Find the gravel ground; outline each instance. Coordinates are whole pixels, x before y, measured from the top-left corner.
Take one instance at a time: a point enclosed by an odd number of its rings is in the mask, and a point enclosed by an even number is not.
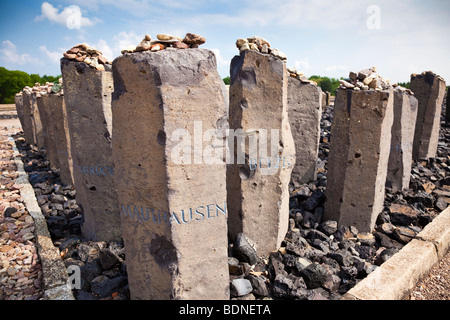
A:
[[[440,262],[431,270],[430,274],[416,285],[413,289],[407,300],[450,300],[450,252],[448,252]]]
[[[1,171],[0,180],[0,300],[36,300],[41,298],[43,294],[42,269],[35,244],[34,229],[34,224],[33,219],[29,214],[23,203],[20,193],[21,185],[14,183],[18,175],[13,156],[12,143],[7,139],[10,135],[16,133],[20,129],[8,129],[2,128],[0,131],[1,135],[0,140]],[[5,121],[0,121],[1,125]]]
[[[14,182],[17,175],[14,163],[11,158],[12,154],[12,145],[6,138],[20,130],[16,128],[5,129],[4,126],[16,125],[18,119],[11,120],[0,120],[1,146],[0,145],[1,159],[0,218],[0,300],[34,300],[42,298],[42,274],[41,267],[34,241],[32,220],[25,208],[20,197],[20,185],[16,185]],[[413,290],[407,300],[448,300],[450,290],[450,253],[433,269],[429,276],[422,280]],[[103,270],[102,278],[108,279],[111,275],[112,270]],[[9,206],[18,210],[11,209],[6,210]],[[116,274],[121,270],[115,270]]]

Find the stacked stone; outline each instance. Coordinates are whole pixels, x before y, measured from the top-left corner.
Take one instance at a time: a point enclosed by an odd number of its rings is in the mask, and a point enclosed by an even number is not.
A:
[[[333,123],[331,133],[331,143],[328,163],[327,188],[326,192],[327,200],[325,204],[325,218],[336,221],[342,226],[354,226],[359,230],[365,232],[372,232],[378,215],[382,212],[391,142],[391,130],[394,116],[393,107],[394,102],[392,86],[376,73],[376,68],[371,68],[359,72],[358,74],[351,72],[350,77],[353,83],[346,81],[341,81],[341,86],[337,93],[335,102]]]
[[[263,38],[258,36],[254,36],[246,38],[241,38],[237,39],[236,43],[236,47],[242,52],[249,50],[260,52],[266,54],[270,54],[284,61],[287,61],[287,56],[276,48],[272,49],[269,42]]]
[[[67,121],[66,108],[64,100],[63,80],[62,77],[58,79],[58,83],[47,82],[44,86],[40,86],[42,90],[40,94],[49,113],[48,134],[52,137],[47,141],[49,141],[47,149],[48,161],[49,159],[51,164],[54,157],[54,162],[57,163],[57,169],[59,170],[61,182],[66,185],[73,185],[73,171],[70,147],[70,140]],[[54,156],[52,156],[52,147],[54,150]]]
[[[83,236],[87,239],[95,241],[109,241],[121,239],[119,214],[113,179],[113,168],[111,150],[112,121],[111,116],[111,95],[114,88],[111,67],[108,63],[102,65],[103,67],[96,66],[92,61],[99,61],[99,51],[90,48],[72,55],[83,54],[81,57],[72,60],[65,57],[61,59],[61,67],[64,89],[64,99],[66,106],[68,129],[70,137],[70,148],[74,168],[73,172],[74,184],[77,191],[77,200],[83,206],[84,219],[82,230]],[[81,62],[84,55],[84,51],[91,56]],[[73,48],[85,48],[87,45],[80,45]]]
[[[34,144],[34,136],[32,127],[31,116],[31,112],[29,100],[29,93],[30,87],[27,86],[16,95],[16,107],[24,134],[24,137],[28,144]]]
[[[58,83],[52,82],[46,82],[43,86],[39,83],[35,83],[35,84],[32,88],[28,87],[25,87],[24,90],[28,90],[35,94],[37,98],[45,94],[58,93],[59,93],[63,94],[62,83],[62,78],[58,78]]]
[[[448,89],[447,91],[446,98],[446,112],[445,117],[447,122],[450,122],[450,97],[448,93]]]
[[[35,83],[35,85],[31,88],[27,86],[23,90],[24,108],[25,116],[29,114],[31,119],[31,133],[33,137],[32,143],[30,139],[30,143],[34,144],[40,149],[45,148],[45,138],[44,129],[42,124],[41,117],[37,103],[37,97],[40,96],[41,89],[41,85],[39,83]]]
[[[306,76],[294,68],[286,68],[290,76],[288,80],[288,106],[289,120],[296,148],[296,163],[293,169],[291,177],[291,183],[294,188],[299,188],[301,184],[311,182],[317,180],[317,162],[321,130],[320,127],[320,122],[322,114],[323,100],[323,94],[321,88],[317,86],[316,82],[308,80]]]
[[[51,168],[55,169],[59,168],[59,163],[57,155],[55,139],[55,132],[53,122],[53,117],[49,107],[49,100],[48,91],[50,91],[53,84],[47,83],[43,86],[35,86],[36,91],[35,93],[36,97],[36,101],[40,116],[41,122],[42,123],[44,140],[47,159],[49,160]]]
[[[229,148],[231,152],[239,151],[243,156],[240,163],[239,153],[227,168],[227,194],[229,211],[228,226],[230,235],[234,240],[240,232],[254,240],[259,255],[268,255],[272,251],[278,249],[287,231],[289,210],[289,193],[288,189],[292,168],[295,164],[295,146],[288,117],[288,75],[284,59],[275,54],[267,54],[268,42],[258,37],[237,40],[237,45],[240,49],[240,55],[234,57],[231,63],[230,72],[231,76],[229,121],[230,129],[242,131],[243,138],[237,139],[239,145],[235,146],[233,137],[232,144]],[[279,133],[277,137],[272,136],[274,132]],[[270,144],[270,156],[267,149]],[[256,143],[260,150],[255,150]]]
[[[396,85],[394,91],[394,120],[391,132],[392,134],[388,168],[387,181],[386,185],[394,190],[394,192],[408,189],[410,181],[411,175],[413,143],[414,139],[414,134],[418,109],[418,101],[413,95],[411,91],[403,87]]]
[[[62,77],[58,84],[54,84],[52,88],[52,93],[48,95],[49,97],[49,106],[52,117],[55,134],[55,141],[58,161],[59,165],[60,181],[66,185],[73,185],[73,165],[70,141],[69,127],[66,107],[62,85]]]
[[[100,71],[104,71],[108,69],[107,65],[111,65],[111,61],[108,60],[103,54],[103,53],[91,47],[86,43],[82,43],[75,46],[63,54],[66,59],[70,60],[74,60],[78,62],[83,62],[91,67]]]
[[[317,82],[313,81],[314,80],[309,80],[307,76],[305,76],[303,72],[299,71],[297,71],[297,69],[292,67],[288,67],[287,70],[289,72],[289,76],[292,78],[294,78],[300,80],[300,82],[307,84],[310,84],[317,85]]]
[[[23,99],[23,94],[22,89],[21,91],[15,94],[15,103],[16,109],[20,123],[21,123],[22,130],[25,131],[25,122],[24,118]]]
[[[32,116],[25,117],[23,98],[24,91],[27,98],[25,104],[31,108],[31,101],[36,101],[36,106],[39,113],[39,117],[42,127],[41,133],[45,147],[47,158],[50,162],[52,169],[60,171],[61,182],[67,185],[73,184],[72,171],[72,165],[68,135],[68,131],[67,120],[64,101],[62,78],[59,78],[57,83],[48,82],[43,85],[37,83],[31,88],[27,86],[20,92],[16,96],[16,106],[25,136],[33,137],[35,142],[37,132],[34,126],[35,121],[32,122]],[[29,139],[26,140],[30,143]]]
[[[377,90],[375,91],[389,90],[395,86],[391,85],[389,80],[382,78],[377,72],[377,67],[367,68],[356,73],[351,71],[349,74],[349,78],[345,80],[340,80],[340,85],[339,89],[364,90]]]
[[[410,87],[418,101],[418,105],[417,122],[414,135],[413,154],[414,160],[421,160],[435,157],[438,148],[441,112],[446,89],[446,84],[443,78],[431,71],[427,71],[420,74],[412,74]]]
[[[187,33],[183,39],[179,37],[165,34],[158,34],[156,40],[152,40],[152,37],[148,34],[146,34],[143,40],[136,46],[132,45],[122,50],[122,54],[126,53],[130,53],[148,51],[154,52],[163,50],[169,47],[180,49],[197,48],[206,42],[206,39],[202,36],[192,33]]]
[[[226,164],[221,160],[206,164],[197,158],[198,147],[194,146],[194,162],[179,160],[179,147],[174,138],[180,130],[184,130],[183,141],[189,136],[195,135],[196,123],[200,122],[204,128],[218,129],[226,117],[227,109],[225,85],[218,75],[214,52],[205,49],[179,50],[173,47],[160,50],[147,49],[134,53],[125,53],[113,61],[113,69],[115,89],[113,96],[113,134],[112,155],[115,167],[114,179],[121,211],[121,224],[127,260],[126,262],[131,299],[229,299],[229,277],[227,267],[227,231]],[[141,43],[138,47],[151,48],[150,43]],[[142,140],[146,140],[146,148],[142,148]],[[182,151],[191,153],[190,147]]]

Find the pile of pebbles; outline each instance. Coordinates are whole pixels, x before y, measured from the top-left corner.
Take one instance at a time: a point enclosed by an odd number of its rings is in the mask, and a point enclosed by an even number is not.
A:
[[[20,96],[21,96],[25,90],[29,95],[33,94],[37,97],[39,97],[45,94],[58,94],[63,95],[63,81],[62,77],[60,77],[57,83],[50,82],[46,82],[43,86],[39,83],[35,83],[34,87],[25,86],[20,92],[15,95]]]
[[[297,71],[297,69],[293,67],[288,67],[287,70],[289,74],[290,77],[295,78],[299,80],[303,83],[305,83],[317,85],[317,82],[313,81],[314,80],[309,80],[307,76],[305,76],[303,72]]]
[[[251,50],[259,52],[266,54],[270,54],[284,61],[288,60],[287,59],[287,55],[282,52],[276,48],[271,48],[270,43],[265,39],[261,37],[257,36],[254,36],[246,38],[241,38],[237,39],[236,43],[236,47],[238,48],[240,52],[245,52],[243,51]]]
[[[338,300],[349,290],[397,252],[410,241],[450,203],[450,152],[448,146],[450,139],[450,127],[445,121],[445,104],[442,112],[440,138],[437,156],[426,161],[415,162],[412,167],[410,189],[394,192],[386,187],[384,207],[376,222],[374,233],[361,233],[354,227],[338,226],[336,221],[327,221],[323,219],[326,185],[327,164],[331,126],[333,118],[333,106],[325,106],[321,122],[321,134],[318,164],[318,177],[314,183],[306,184],[296,189],[290,188],[290,209],[289,230],[282,244],[281,249],[267,257],[259,256],[251,240],[241,234],[229,247],[229,264],[232,298],[240,300],[275,299]]]
[[[64,53],[63,54],[64,57],[69,60],[75,60],[73,61],[83,62],[91,67],[100,71],[110,70],[112,62],[107,59],[103,54],[103,53],[91,47],[85,43],[80,44],[76,45]]]
[[[180,49],[198,48],[198,47],[206,42],[206,39],[202,36],[192,33],[187,33],[183,39],[179,37],[165,34],[158,34],[156,39],[154,41],[148,33],[144,38],[136,47],[132,45],[126,48],[121,51],[122,54],[129,53],[147,51],[155,52],[163,50],[169,47]]]
[[[389,79],[385,79],[380,76],[377,72],[376,66],[371,68],[365,69],[358,72],[349,72],[349,78],[347,79],[340,80],[340,89],[357,90],[376,90],[378,91],[391,89],[392,88],[398,86],[398,84],[391,85]],[[408,89],[411,95],[413,93]]]
[[[98,242],[85,240],[81,234],[82,210],[75,199],[76,191],[73,185],[62,185],[59,178],[59,172],[51,169],[45,157],[45,150],[40,150],[26,143],[22,136],[17,136],[15,140],[18,149],[24,163],[24,168],[29,177],[29,181],[35,192],[38,203],[47,222],[48,229],[54,244],[60,251],[64,263],[69,270],[75,266],[80,268],[81,278],[80,288],[76,288],[77,284],[75,280],[72,282],[74,295],[77,300],[108,300],[112,299],[119,300],[129,299],[128,281],[124,261],[124,247],[122,242]]]
[[[16,183],[18,174],[13,155],[12,144],[8,139],[9,134],[7,130],[2,129],[0,154],[2,171],[0,177],[0,300],[39,300],[43,295],[42,285],[43,281],[42,267],[37,253],[37,249],[35,243],[34,228],[35,228],[33,219],[26,209],[20,194],[20,190],[23,186]]]

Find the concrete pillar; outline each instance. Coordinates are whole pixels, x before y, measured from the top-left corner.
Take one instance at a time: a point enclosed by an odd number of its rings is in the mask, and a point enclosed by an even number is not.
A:
[[[447,91],[446,96],[446,118],[447,122],[450,122],[450,97],[448,93],[448,89]]]
[[[62,58],[61,64],[64,92],[70,136],[71,152],[73,160],[73,168],[74,184],[77,191],[77,200],[83,208],[83,216],[82,233],[85,238],[95,241],[109,241],[121,239],[119,212],[113,179],[114,171],[112,159],[111,138],[111,95],[113,91],[113,80],[111,71],[100,71],[87,65],[83,62],[72,61]]]
[[[46,157],[49,161],[52,169],[59,169],[60,166],[59,163],[56,145],[55,135],[55,131],[53,123],[53,119],[49,104],[49,94],[38,93],[36,96],[36,102],[39,113],[42,126],[44,141],[46,149]]]
[[[445,81],[439,76],[430,71],[419,74],[412,74],[410,87],[418,101],[418,109],[413,148],[413,158],[416,160],[426,159],[436,156],[437,148],[439,139],[440,121],[443,101],[446,89]]]
[[[394,92],[394,121],[391,133],[392,135],[388,168],[387,179],[387,186],[392,188],[395,192],[409,188],[409,184],[411,175],[412,159],[412,150],[418,106],[418,100],[408,92],[397,89]]]
[[[23,97],[22,92],[15,94],[15,103],[16,109],[20,123],[21,123],[22,131],[24,127],[24,116],[23,101]]]
[[[31,114],[31,119],[33,131],[34,141],[39,150],[45,147],[44,134],[44,129],[42,123],[41,118],[37,104],[37,96],[35,90],[37,89],[33,88],[33,91],[29,97]]]
[[[53,124],[55,135],[54,134],[55,141],[60,174],[60,179],[63,184],[67,185],[71,185],[74,183],[73,172],[73,162],[71,152],[70,135],[65,102],[64,100],[64,96],[59,93],[48,95],[48,103],[51,114],[52,114]]]
[[[230,70],[231,74],[229,123],[236,139],[229,137],[229,150],[232,156],[227,169],[227,183],[229,214],[228,227],[232,240],[241,232],[255,243],[259,255],[269,255],[271,251],[278,249],[288,229],[289,211],[289,184],[292,168],[295,164],[295,147],[288,118],[287,102],[288,88],[288,75],[284,62],[275,56],[248,50],[233,58]]]
[[[295,144],[296,152],[296,163],[292,170],[291,181],[296,188],[302,184],[317,180],[317,164],[320,136],[320,123],[322,112],[322,91],[320,87],[310,83],[305,83],[293,77],[289,77],[288,84],[288,108],[289,120]]]
[[[125,244],[128,279],[132,299],[229,299],[229,279],[227,259],[227,220],[228,206],[226,196],[226,165],[223,158],[224,146],[222,126],[226,124],[226,89],[216,69],[216,60],[212,51],[203,49],[183,49],[167,48],[156,52],[126,53],[114,60],[113,65],[115,91],[113,101],[113,156],[115,167],[115,181],[121,212],[122,232]]]
[[[326,102],[324,106],[322,107],[325,107],[331,105],[331,93],[327,91],[325,94],[326,94]]]
[[[327,100],[326,93],[322,91],[321,91],[321,104],[322,106],[326,106],[326,98]]]
[[[324,219],[337,221],[339,225],[349,226],[353,225],[361,232],[372,232],[378,215],[383,208],[388,161],[391,142],[391,129],[393,122],[393,95],[392,90],[379,91],[371,90],[362,90],[358,91],[339,89],[337,93],[334,109],[334,116],[331,131],[330,151],[328,163],[327,185],[326,194],[327,199],[325,204]]]
[[[22,128],[24,132],[25,139],[28,144],[36,144],[35,135],[33,128],[32,120],[31,99],[32,94],[31,89],[26,87],[23,91],[22,95],[23,109],[23,121]]]

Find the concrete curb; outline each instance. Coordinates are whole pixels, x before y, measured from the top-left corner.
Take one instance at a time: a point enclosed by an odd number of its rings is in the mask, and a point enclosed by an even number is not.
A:
[[[432,267],[448,252],[450,245],[450,207],[442,212],[418,234],[416,238],[411,241],[398,252],[344,295],[342,300],[402,300],[408,295],[416,284],[431,271]]]
[[[71,288],[68,283],[68,275],[67,270],[60,256],[60,252],[53,244],[50,234],[48,230],[46,221],[37,202],[33,187],[29,184],[28,176],[24,169],[24,166],[14,140],[11,136],[7,139],[12,142],[14,159],[19,175],[16,181],[16,183],[24,186],[20,189],[20,193],[25,205],[35,224],[35,232],[36,244],[42,267],[44,283],[44,300],[75,300]]]

